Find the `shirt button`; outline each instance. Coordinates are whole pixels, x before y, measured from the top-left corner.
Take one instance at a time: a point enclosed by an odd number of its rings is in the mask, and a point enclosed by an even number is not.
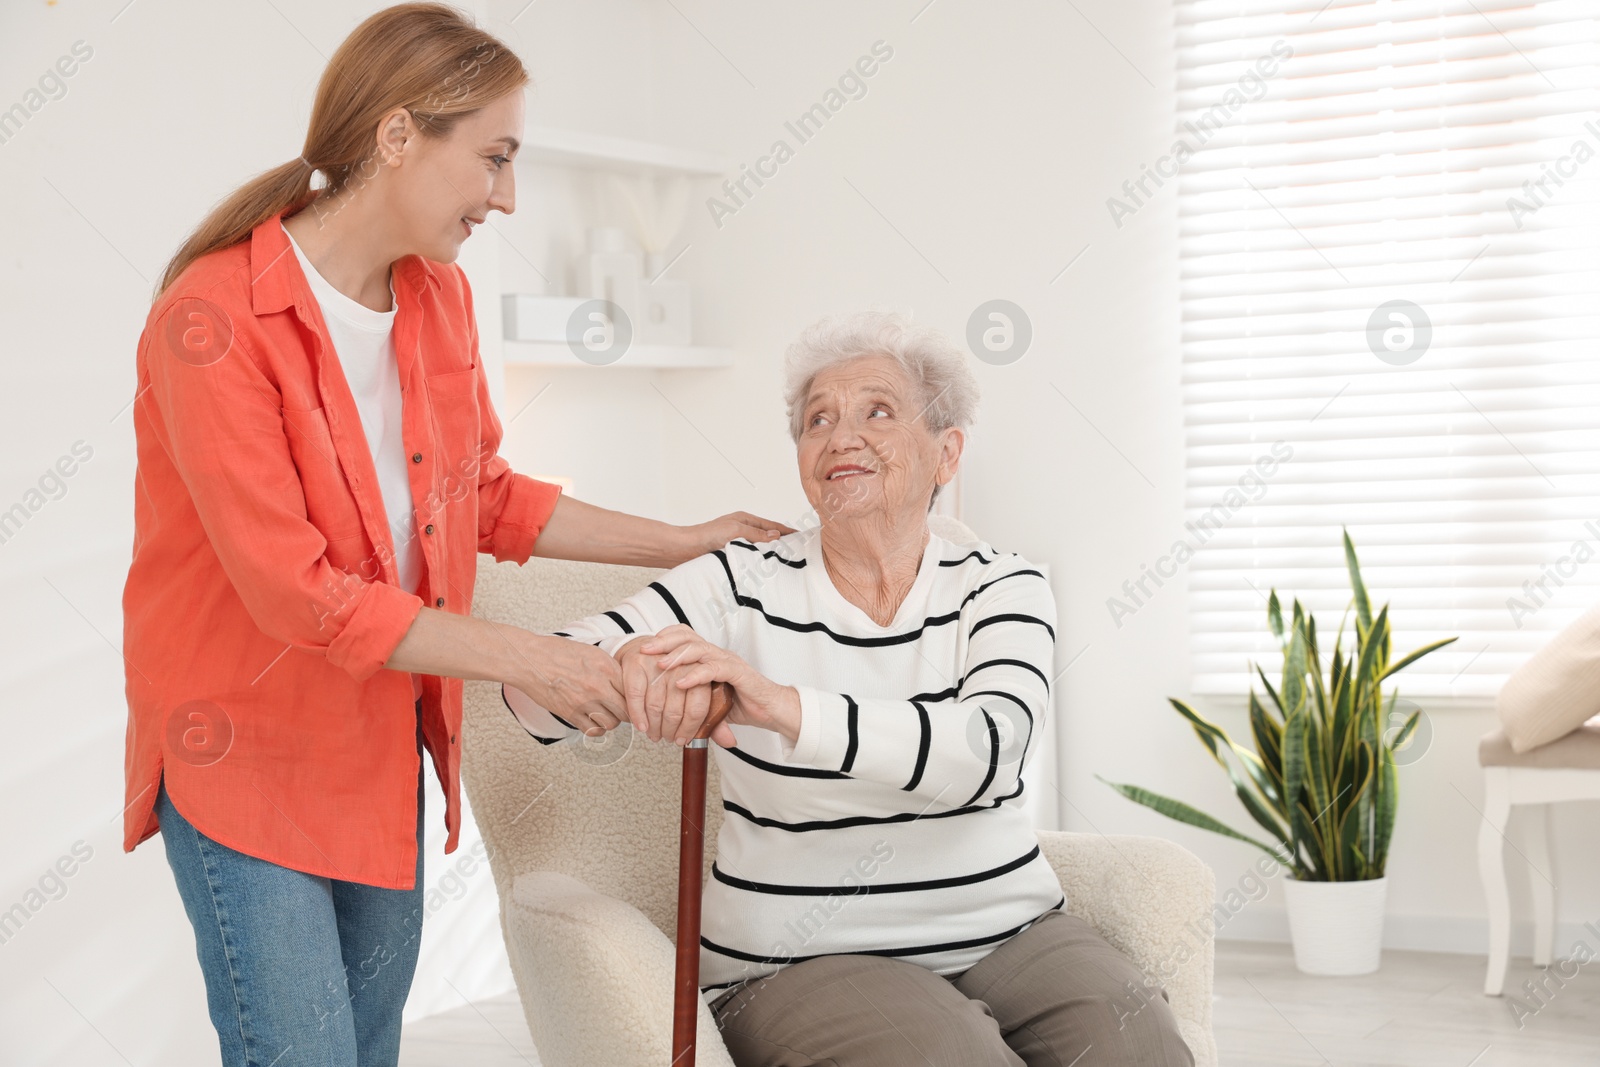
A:
[[[442,596],[436,599],[436,606],[442,608],[445,604],[445,600]]]
[[[456,744],[457,739],[455,734],[452,734],[450,738],[450,742],[452,745]]]
[[[413,463],[421,463],[423,458],[422,454],[419,452],[413,454],[412,459]]]
[[[434,531],[434,526],[431,524],[427,524],[424,529],[424,533],[431,535]]]

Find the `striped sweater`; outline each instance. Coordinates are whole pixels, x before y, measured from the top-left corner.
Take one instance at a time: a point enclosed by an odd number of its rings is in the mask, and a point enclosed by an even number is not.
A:
[[[741,540],[675,568],[616,608],[568,626],[563,635],[613,651],[632,637],[682,622],[800,695],[801,725],[796,743],[765,729],[733,725],[737,748],[711,746],[721,774],[724,819],[703,901],[701,990],[720,990],[821,954],[883,954],[950,975],[964,970],[1065,900],[1020,802],[1022,768],[1041,735],[1052,675],[1055,611],[1048,583],[1027,561],[979,542],[957,545],[932,534],[912,586],[891,623],[881,627],[837,590],[822,563],[820,531],[813,527],[760,546]],[[548,744],[580,736],[520,690],[505,686],[505,702],[531,734]]]

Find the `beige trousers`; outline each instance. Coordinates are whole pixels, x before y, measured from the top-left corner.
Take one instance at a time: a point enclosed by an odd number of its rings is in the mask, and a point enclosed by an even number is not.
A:
[[[785,967],[773,976],[751,980],[720,995],[711,1008],[737,1067],[1113,1067],[1192,1067],[1194,1060],[1180,1035],[1165,994],[1081,918],[1053,910],[959,975],[940,976],[919,965],[878,956],[850,954],[823,956]]]

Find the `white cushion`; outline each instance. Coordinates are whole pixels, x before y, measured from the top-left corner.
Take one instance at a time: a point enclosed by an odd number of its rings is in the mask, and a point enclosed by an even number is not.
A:
[[[1519,754],[1557,740],[1600,713],[1600,606],[1596,606],[1574,621],[1517,669],[1504,684],[1497,698],[1496,709],[1512,749]]]

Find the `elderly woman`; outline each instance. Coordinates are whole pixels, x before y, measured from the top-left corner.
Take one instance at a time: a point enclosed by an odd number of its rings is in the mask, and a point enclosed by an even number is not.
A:
[[[678,567],[614,609],[569,626],[563,635],[597,645],[620,659],[633,728],[683,744],[703,725],[713,681],[732,687],[734,708],[713,735],[726,814],[703,903],[702,982],[735,1063],[753,1065],[1192,1065],[1164,996],[1152,998],[1141,972],[1083,921],[1067,913],[1061,888],[1020,805],[1022,768],[1044,722],[1053,672],[1055,604],[1042,574],[1020,557],[979,542],[957,545],[930,533],[927,517],[934,497],[956,472],[978,395],[964,356],[941,335],[887,313],[865,313],[814,324],[789,348],[785,393],[801,482],[821,524],[760,546],[741,539]],[[568,723],[509,686],[505,702],[532,735],[547,743],[620,725],[601,708]]]

